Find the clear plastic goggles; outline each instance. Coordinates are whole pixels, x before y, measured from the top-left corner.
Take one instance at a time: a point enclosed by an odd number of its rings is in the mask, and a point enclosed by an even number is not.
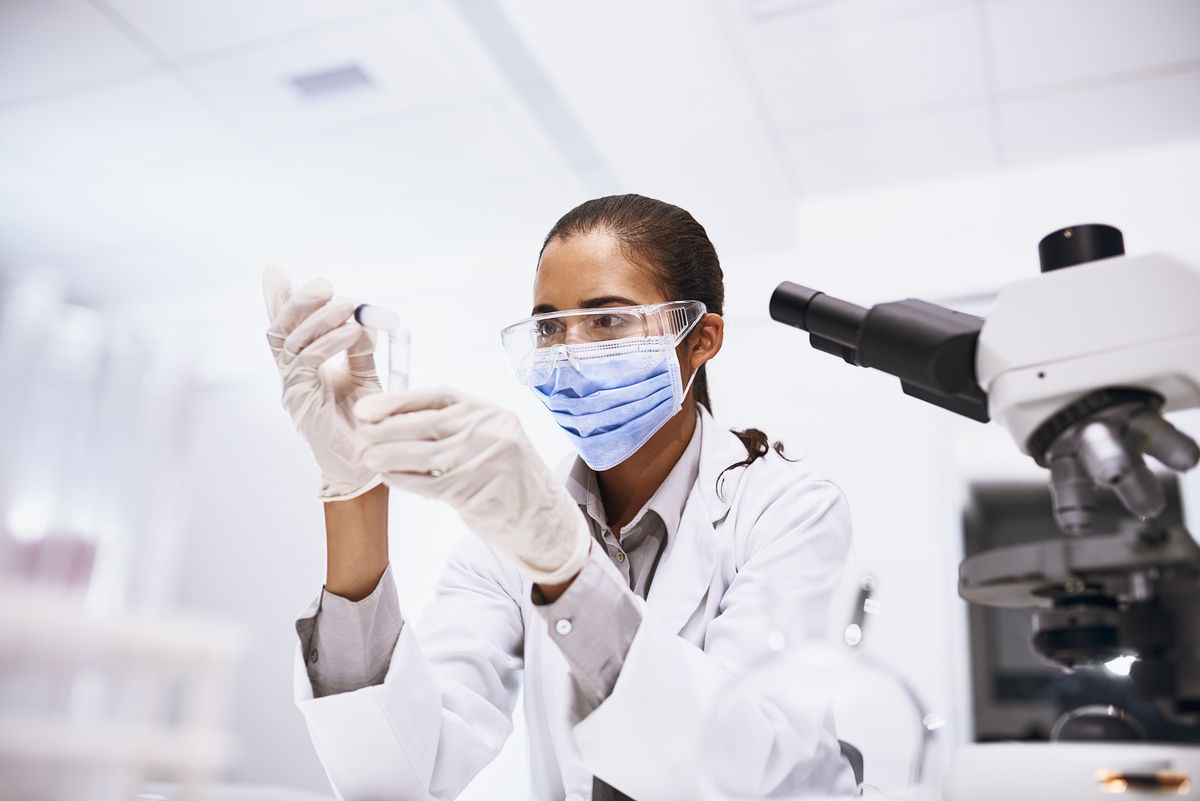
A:
[[[614,354],[644,353],[648,362],[659,356],[664,345],[675,347],[707,311],[701,301],[671,301],[651,305],[569,310],[535,315],[502,329],[501,340],[518,381],[535,387],[549,378],[555,368],[567,364],[577,365],[588,360]]]

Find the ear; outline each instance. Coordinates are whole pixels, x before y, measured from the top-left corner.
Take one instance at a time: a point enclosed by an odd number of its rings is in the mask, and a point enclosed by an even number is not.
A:
[[[696,370],[718,353],[722,346],[724,321],[722,316],[707,312],[697,323],[695,328],[691,334],[685,341],[689,361],[692,370]]]

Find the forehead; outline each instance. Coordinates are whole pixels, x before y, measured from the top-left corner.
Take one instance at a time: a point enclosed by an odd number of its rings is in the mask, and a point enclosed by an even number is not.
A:
[[[550,306],[556,309],[582,308],[595,298],[614,297],[625,298],[633,304],[657,303],[667,300],[646,269],[631,261],[624,255],[616,238],[606,231],[594,231],[565,239],[556,237],[547,244],[540,259],[534,285],[534,307]]]

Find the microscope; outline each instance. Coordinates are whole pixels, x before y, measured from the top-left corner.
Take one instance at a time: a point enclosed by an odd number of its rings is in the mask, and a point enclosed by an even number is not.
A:
[[[1200,446],[1163,416],[1172,411],[1200,407],[1200,269],[1165,254],[1125,256],[1122,232],[1108,225],[1081,225],[1055,231],[1039,243],[1041,275],[1002,287],[986,319],[915,299],[879,304],[868,309],[787,281],[777,286],[769,304],[772,319],[808,331],[812,347],[859,366],[877,369],[899,377],[903,393],[982,423],[994,419],[1010,433],[1019,449],[1049,471],[1053,517],[1063,537],[977,553],[959,565],[959,595],[970,603],[1033,609],[1031,646],[1038,656],[1067,670],[1105,663],[1121,655],[1135,656],[1129,674],[1137,696],[1152,700],[1166,717],[1189,724],[1200,720],[1200,544],[1183,526],[1163,524],[1164,493],[1145,456],[1173,471],[1187,471],[1200,462]],[[1119,709],[1065,714],[1049,744],[1003,743],[964,746],[955,754],[944,789],[946,800],[1109,798],[1114,791],[1200,798],[1200,745],[1139,743]],[[1097,492],[1111,491],[1129,515],[1116,526],[1095,526]]]

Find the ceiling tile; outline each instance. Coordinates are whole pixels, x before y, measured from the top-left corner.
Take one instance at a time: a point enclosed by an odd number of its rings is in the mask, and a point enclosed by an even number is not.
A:
[[[999,105],[1004,150],[1008,159],[1015,162],[1075,155],[1107,149],[1137,146],[1167,140],[1200,136],[1200,71],[1185,74],[1112,85],[1092,90],[1009,100]]]
[[[732,35],[740,39],[751,39],[756,46],[783,45],[805,38],[815,38],[840,33],[850,28],[888,23],[944,9],[948,5],[969,5],[977,0],[835,0],[819,0],[806,5],[798,3],[795,8],[781,8],[776,13],[755,14],[748,0],[720,0]]]
[[[301,33],[327,30],[341,22],[360,20],[414,5],[407,0],[257,0],[250,2],[242,0],[105,0],[106,4],[118,13],[159,51],[172,61],[283,38]]]
[[[284,144],[271,149],[270,158],[284,172],[294,176],[325,208],[365,208],[377,204],[388,208],[400,203],[421,203],[433,198],[473,193],[497,185],[544,174],[550,170],[506,121],[487,106],[481,106],[429,114],[343,131],[334,132],[300,142]]]
[[[785,147],[801,193],[807,195],[988,167],[997,161],[990,109],[982,104],[957,109],[907,115],[876,122],[842,127],[786,140]]]
[[[821,37],[797,36],[791,43],[748,49],[746,54],[753,77],[763,93],[767,113],[781,134],[794,135],[812,132],[815,128],[915,110],[929,110],[984,98],[986,88],[979,16],[976,7],[954,4],[939,11],[884,24],[850,25]]]
[[[448,49],[434,27],[419,12],[390,15],[387,19],[339,28],[331,32],[297,38],[189,66],[183,73],[256,139],[267,141],[309,136],[315,132],[349,127],[402,114],[480,102],[482,92],[465,68]],[[306,97],[291,83],[293,77],[356,65],[371,84],[317,97]]]
[[[1095,80],[1125,72],[1150,69],[1200,59],[1200,3],[1190,0],[1077,0],[990,0],[985,7],[997,90],[1004,95],[1052,86]]]
[[[80,86],[90,85],[155,67],[153,60],[110,23],[91,4],[77,0],[4,0],[0,5],[0,105],[19,99],[27,99]]]
[[[584,193],[597,195],[630,190],[667,199],[692,211],[727,250],[759,252],[789,245],[792,219],[787,210],[795,200],[773,133],[767,125],[757,98],[748,93],[744,69],[710,4],[684,0],[626,0],[584,5],[546,1],[510,0],[504,4],[521,39],[529,43],[529,53],[562,103],[562,109],[574,122],[558,141],[570,140],[576,130],[590,140],[597,168],[580,185]],[[577,172],[587,174],[579,161],[572,160]]]
[[[65,186],[88,186],[116,182],[159,169],[164,165],[192,161],[245,147],[245,141],[175,80],[162,74],[120,81],[73,95],[0,111],[0,140],[53,180]]]

